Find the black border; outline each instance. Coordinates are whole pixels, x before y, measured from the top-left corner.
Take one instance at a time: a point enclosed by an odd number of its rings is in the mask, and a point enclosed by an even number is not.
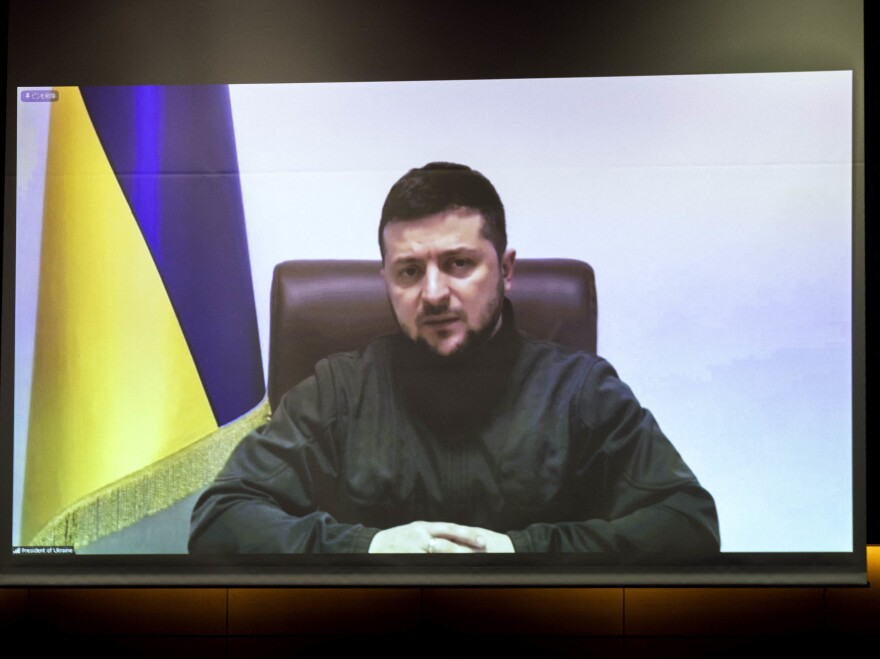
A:
[[[879,350],[866,348],[866,323],[877,317],[866,313],[866,264],[866,216],[874,210],[873,172],[866,159],[866,109],[876,109],[876,86],[864,36],[871,14],[861,0],[628,0],[605,2],[505,4],[483,0],[423,2],[403,0],[254,0],[184,0],[178,2],[91,0],[11,0],[9,4],[6,106],[6,164],[3,242],[2,356],[0,382],[0,481],[12,483],[12,385],[15,161],[15,87],[53,85],[241,83],[515,78],[828,70],[854,71],[853,157],[854,205],[854,473],[855,551],[843,563],[842,573],[828,574],[826,561],[836,562],[840,554],[722,554],[724,567],[668,573],[669,581],[649,579],[637,569],[608,564],[586,573],[546,567],[504,574],[504,564],[463,569],[452,564],[351,565],[312,576],[290,566],[289,557],[269,568],[258,565],[272,556],[237,567],[223,561],[210,565],[185,556],[148,557],[152,566],[144,569],[142,557],[77,557],[61,569],[48,560],[22,561],[0,556],[2,584],[310,585],[315,584],[411,585],[506,584],[684,585],[729,583],[727,574],[738,577],[735,583],[793,584],[781,565],[804,562],[818,566],[804,583],[834,585],[864,578],[866,541],[880,543],[877,519],[866,531],[866,501],[875,502],[877,485],[868,488],[866,454],[866,369]],[[0,492],[0,546],[11,546],[11,487]]]

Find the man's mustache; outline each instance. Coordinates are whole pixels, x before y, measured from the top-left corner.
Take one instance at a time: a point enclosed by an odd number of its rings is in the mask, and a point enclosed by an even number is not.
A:
[[[422,310],[417,316],[416,320],[419,324],[440,318],[444,319],[459,319],[463,317],[462,311],[449,311],[449,304],[437,305],[433,305],[425,304]]]

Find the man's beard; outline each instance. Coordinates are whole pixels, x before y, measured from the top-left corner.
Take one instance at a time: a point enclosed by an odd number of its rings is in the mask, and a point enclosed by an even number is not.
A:
[[[490,304],[484,310],[481,316],[482,322],[478,328],[468,330],[460,344],[450,353],[442,354],[422,336],[417,336],[415,343],[437,358],[445,360],[454,360],[466,356],[469,351],[483,344],[491,338],[499,327],[499,320],[502,315],[504,295],[504,284],[503,279],[499,279],[499,284],[497,294]],[[432,315],[442,315],[447,311],[443,309]]]
[[[421,337],[414,340],[402,330],[392,352],[394,386],[412,415],[423,423],[441,441],[448,444],[458,444],[472,440],[479,435],[479,429],[493,419],[498,402],[508,390],[511,373],[521,352],[510,303],[505,301],[503,285],[498,294],[483,310],[481,317],[486,320],[480,327],[470,331],[451,354],[444,356]]]

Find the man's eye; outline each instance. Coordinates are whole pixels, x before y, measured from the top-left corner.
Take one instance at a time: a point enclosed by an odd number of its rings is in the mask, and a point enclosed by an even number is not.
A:
[[[419,275],[419,269],[415,266],[408,266],[398,271],[398,278],[405,280],[411,280],[417,278]]]
[[[449,264],[452,269],[457,270],[464,270],[468,268],[473,264],[472,260],[465,258],[456,258],[451,260]]]

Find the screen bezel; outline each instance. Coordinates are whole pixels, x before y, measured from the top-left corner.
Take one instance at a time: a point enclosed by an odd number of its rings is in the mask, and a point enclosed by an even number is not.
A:
[[[246,67],[236,60],[264,36],[254,22],[248,22],[230,5],[202,2],[188,2],[186,10],[214,11],[225,20],[241,20],[239,46],[230,46],[206,33],[201,39],[183,46],[170,35],[158,41],[178,57],[147,62],[131,44],[149,45],[156,32],[132,23],[109,3],[95,3],[119,22],[128,38],[108,46],[114,57],[90,44],[101,29],[59,2],[47,24],[45,6],[38,11],[19,1],[10,5],[9,65],[7,79],[7,166],[4,234],[3,341],[3,438],[11,437],[10,395],[13,303],[9,276],[14,272],[15,124],[15,87],[34,84],[92,84],[364,81],[678,74],[852,69],[854,78],[853,129],[853,469],[854,551],[841,562],[836,554],[801,555],[814,570],[798,577],[783,567],[800,563],[795,555],[726,555],[724,568],[673,570],[658,578],[626,566],[604,564],[592,570],[574,571],[557,566],[487,565],[384,564],[378,560],[321,569],[319,574],[304,573],[280,560],[266,567],[269,557],[231,567],[229,559],[206,562],[188,557],[150,557],[149,567],[134,557],[77,557],[75,564],[62,565],[56,560],[3,560],[4,582],[10,583],[301,584],[618,584],[635,585],[711,583],[849,583],[851,578],[829,573],[828,565],[843,564],[854,582],[864,583],[866,530],[865,489],[865,367],[865,76],[861,2],[833,5],[844,17],[834,22],[825,15],[832,3],[816,2],[801,6],[799,19],[789,14],[790,3],[751,5],[719,3],[712,11],[737,19],[721,34],[737,38],[737,48],[725,47],[702,28],[698,2],[673,2],[660,13],[639,2],[616,8],[587,4],[573,16],[562,11],[543,10],[536,25],[496,9],[479,16],[462,8],[446,7],[423,44],[403,39],[391,53],[381,43],[394,24],[406,35],[422,24],[420,16],[408,15],[403,4],[389,3],[376,13],[381,20],[356,29],[345,16],[354,6],[342,2],[323,9],[309,3],[293,8],[279,1],[265,4],[288,30],[297,19],[305,21],[297,34],[319,52],[339,55],[334,61],[296,59],[302,53],[291,38],[284,57],[258,55],[258,66]],[[443,32],[454,24],[473,38],[491,35],[484,43],[452,53],[442,47]],[[27,41],[38,25],[61,44],[77,43],[81,50],[53,56]],[[606,25],[627,25],[625,15],[636,7],[641,22],[630,23],[632,39],[621,43]],[[772,39],[757,28],[759,21],[776,26],[782,32],[807,31],[796,40]],[[4,489],[0,525],[8,547],[11,494]],[[187,11],[180,9],[158,19],[165,25],[190,25]],[[11,482],[11,444],[3,444],[5,482]],[[495,55],[524,45],[531,58],[509,58]],[[556,47],[547,49],[539,35],[543,28],[558,36]],[[348,38],[340,47],[338,30]],[[441,52],[445,58],[437,65],[435,54]],[[133,11],[148,11],[145,2]],[[582,25],[581,33],[566,26]]]

